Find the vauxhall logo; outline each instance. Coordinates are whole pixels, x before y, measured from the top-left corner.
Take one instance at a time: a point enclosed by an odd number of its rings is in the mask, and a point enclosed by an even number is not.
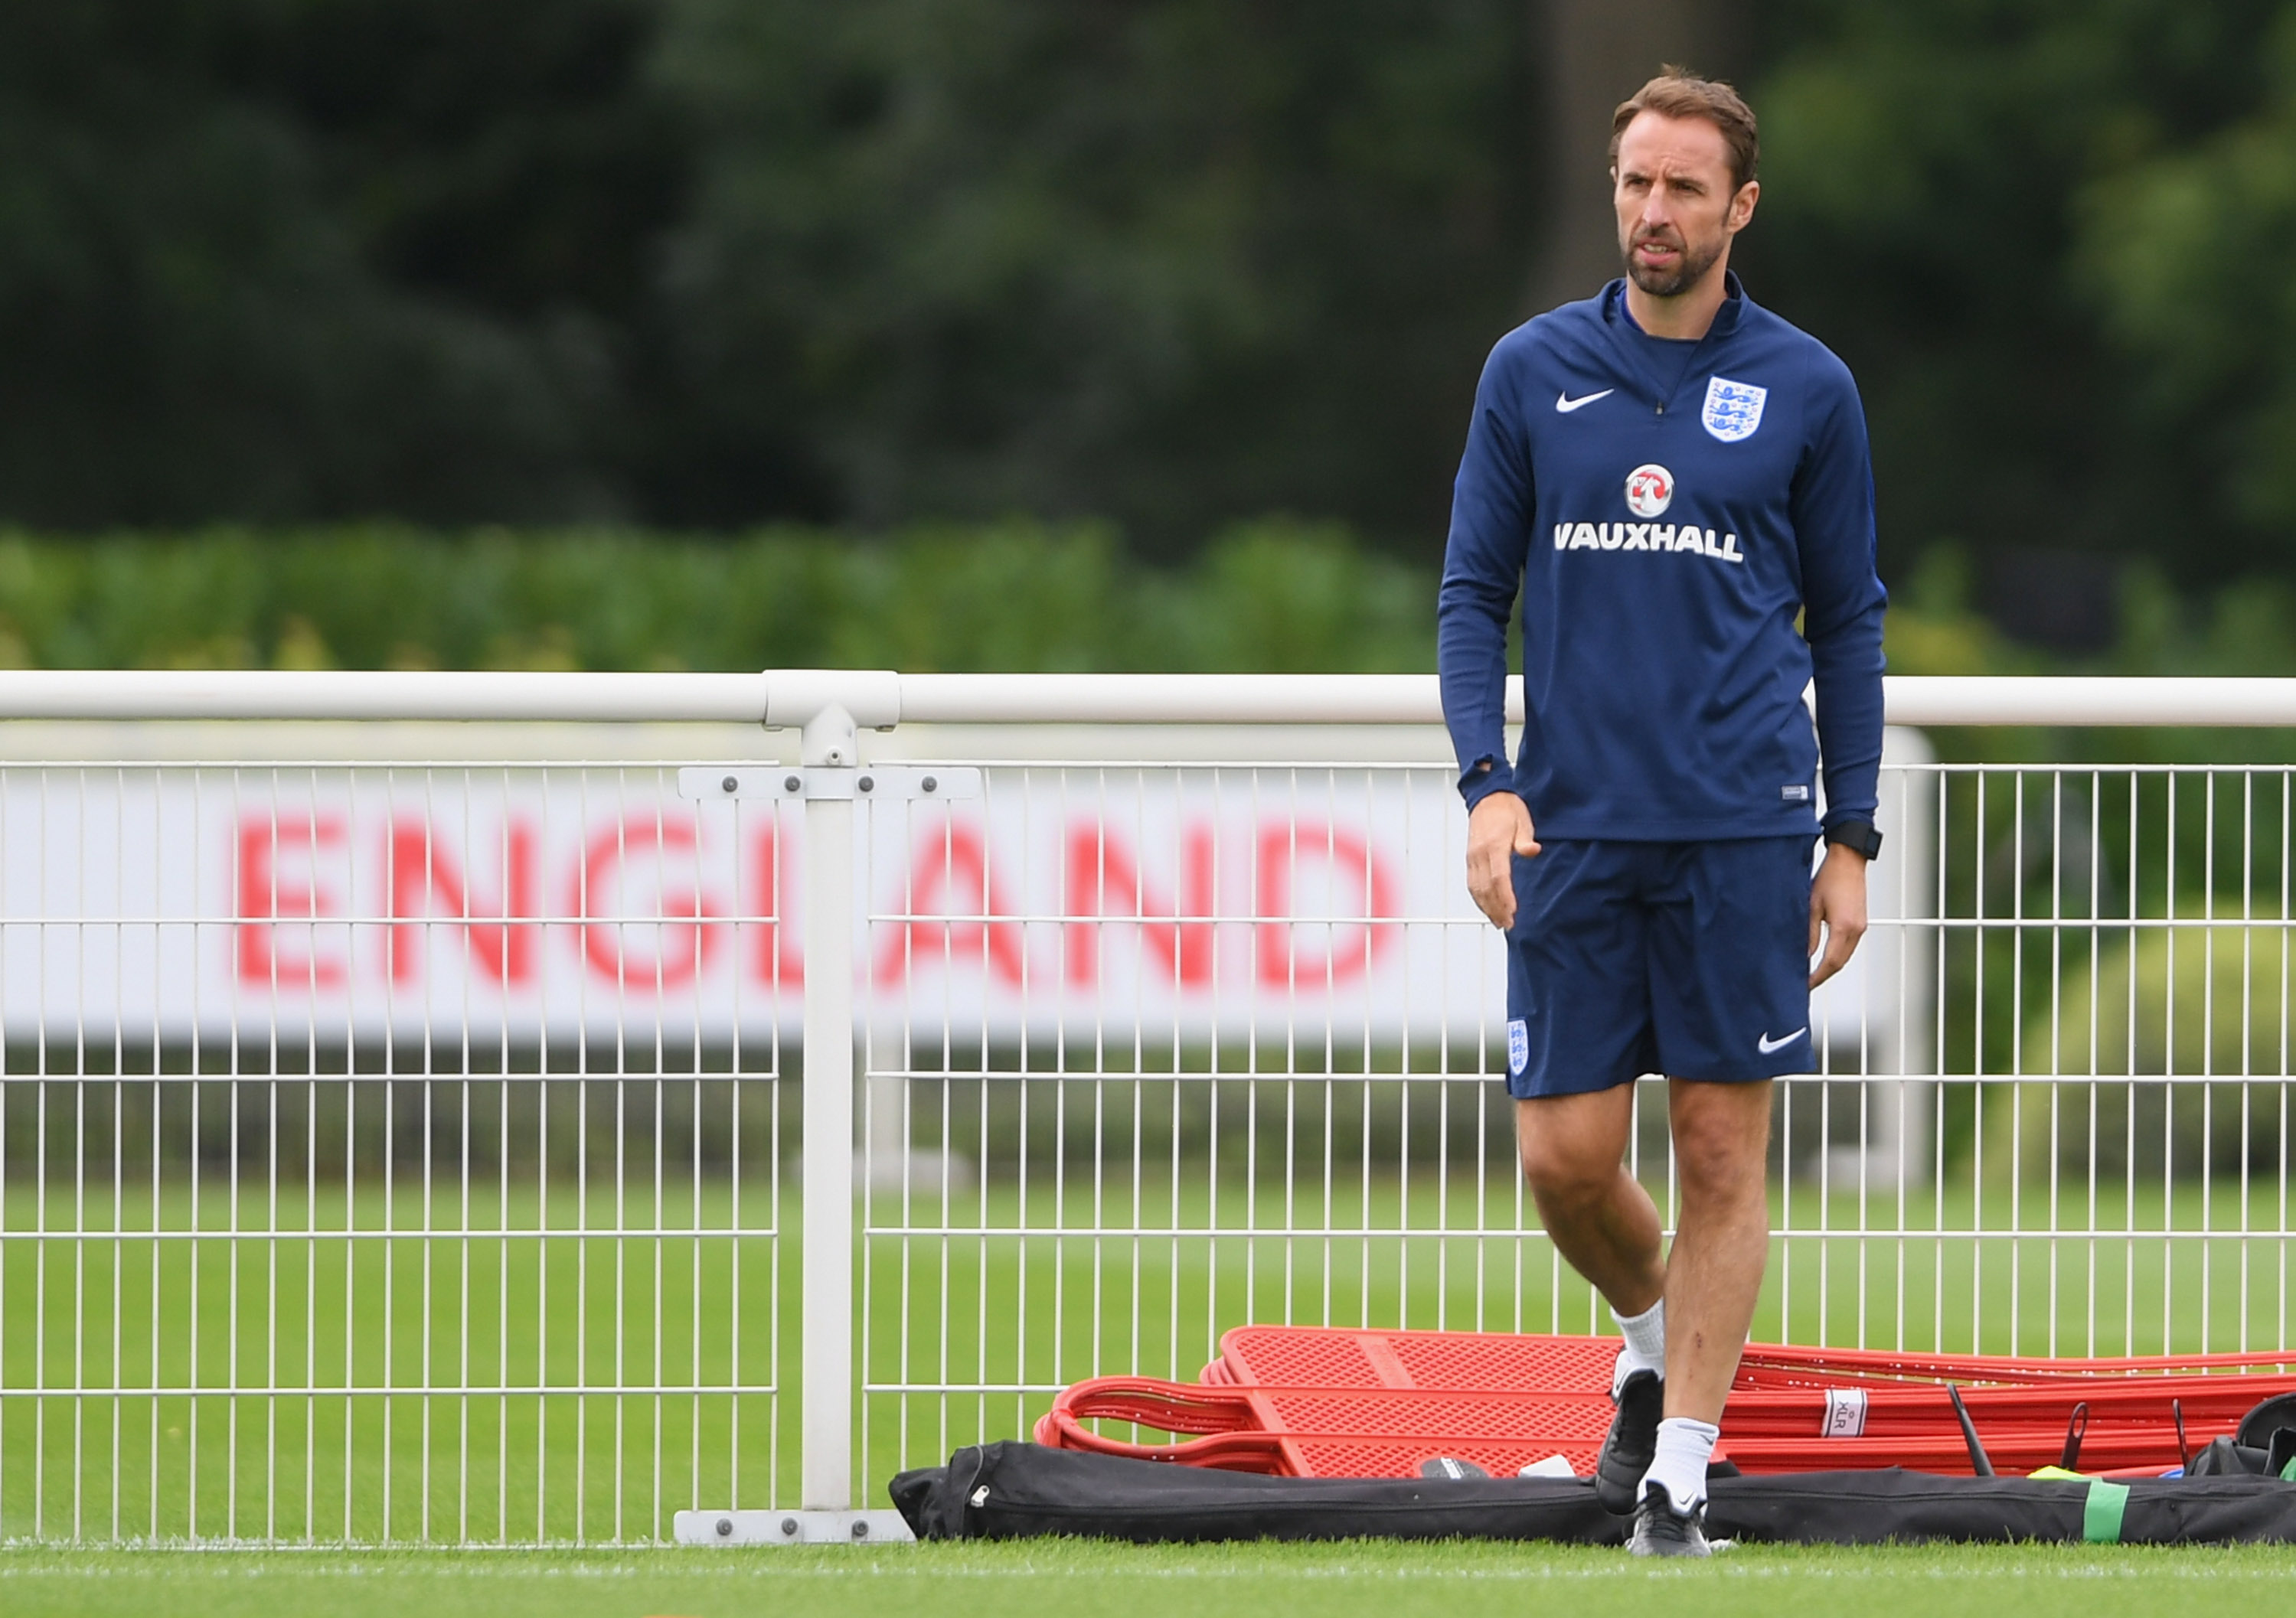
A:
[[[1554,525],[1554,543],[1557,551],[1584,549],[1687,552],[1733,564],[1742,564],[1746,559],[1738,548],[1738,537],[1734,533],[1724,535],[1690,524],[1616,522],[1575,524],[1565,522]]]
[[[1584,549],[1689,552],[1732,564],[1743,564],[1736,534],[1721,535],[1692,524],[1644,522],[1557,523],[1553,531],[1556,551]],[[1676,491],[1672,474],[1663,466],[1647,462],[1628,474],[1625,488],[1626,504],[1639,518],[1654,519],[1668,510]]]
[[[1663,514],[1670,503],[1674,491],[1674,481],[1669,469],[1655,463],[1647,463],[1635,469],[1627,478],[1625,494],[1629,511],[1638,518],[1653,519]]]

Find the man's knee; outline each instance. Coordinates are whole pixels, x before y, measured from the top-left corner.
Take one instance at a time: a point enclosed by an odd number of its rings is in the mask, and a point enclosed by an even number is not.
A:
[[[1701,1201],[1761,1195],[1765,1184],[1769,1128],[1768,1084],[1742,1089],[1718,1084],[1693,1086],[1687,1105],[1678,1105],[1672,1118],[1675,1171],[1685,1199]]]
[[[1567,1210],[1600,1204],[1611,1195],[1622,1171],[1622,1154],[1603,1149],[1601,1143],[1525,1133],[1520,1142],[1521,1164],[1529,1187],[1543,1210]]]
[[[1766,1144],[1734,1139],[1677,1139],[1675,1144],[1676,1173],[1685,1201],[1701,1202],[1761,1197],[1766,1184]]]
[[[1613,1193],[1621,1168],[1631,1117],[1632,1091],[1619,1090],[1519,1101],[1517,1112],[1518,1148],[1526,1179],[1543,1210],[1552,1213],[1601,1201]]]

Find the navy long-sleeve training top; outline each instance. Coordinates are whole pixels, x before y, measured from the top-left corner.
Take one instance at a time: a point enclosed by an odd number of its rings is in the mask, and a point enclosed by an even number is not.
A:
[[[1542,315],[1500,339],[1485,365],[1456,486],[1438,612],[1441,693],[1468,805],[1503,788],[1524,797],[1542,838],[1689,840],[1816,832],[1813,789],[1822,740],[1827,824],[1874,818],[1882,729],[1882,587],[1877,576],[1870,455],[1862,408],[1847,367],[1821,343],[1747,299],[1734,274],[1712,329],[1696,344],[1649,338],[1630,319],[1620,280],[1595,298]],[[1507,620],[1521,588],[1527,721],[1517,761],[1510,767],[1502,740]],[[1802,696],[1816,680],[1816,736]]]

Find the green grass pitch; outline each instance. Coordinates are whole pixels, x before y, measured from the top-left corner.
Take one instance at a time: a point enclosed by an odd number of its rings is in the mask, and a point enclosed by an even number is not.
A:
[[[877,1614],[1056,1613],[1066,1618],[1185,1613],[1188,1618],[1389,1618],[1422,1614],[1462,1618],[1567,1609],[1573,1618],[1877,1618],[2011,1609],[2023,1618],[2171,1618],[2181,1614],[2281,1611],[2296,1573],[2296,1551],[2276,1548],[2163,1549],[2078,1547],[1734,1549],[1701,1565],[1640,1564],[1615,1550],[1478,1544],[1136,1548],[1078,1540],[1024,1544],[622,1553],[260,1553],[0,1551],[0,1609],[17,1618],[203,1618],[262,1614],[265,1618],[504,1618],[531,1614],[554,1618],[876,1618]]]

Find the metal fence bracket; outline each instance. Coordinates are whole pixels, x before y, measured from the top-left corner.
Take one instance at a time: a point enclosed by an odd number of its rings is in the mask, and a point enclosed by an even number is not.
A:
[[[742,1509],[739,1510],[680,1510],[675,1514],[673,1532],[676,1543],[691,1546],[758,1546],[908,1544],[916,1542],[913,1532],[898,1512],[888,1509],[858,1511]]]
[[[735,799],[914,801],[978,799],[981,793],[980,770],[968,766],[874,765],[864,767],[763,766],[746,764],[690,766],[678,770],[678,794],[686,800],[700,802]]]

